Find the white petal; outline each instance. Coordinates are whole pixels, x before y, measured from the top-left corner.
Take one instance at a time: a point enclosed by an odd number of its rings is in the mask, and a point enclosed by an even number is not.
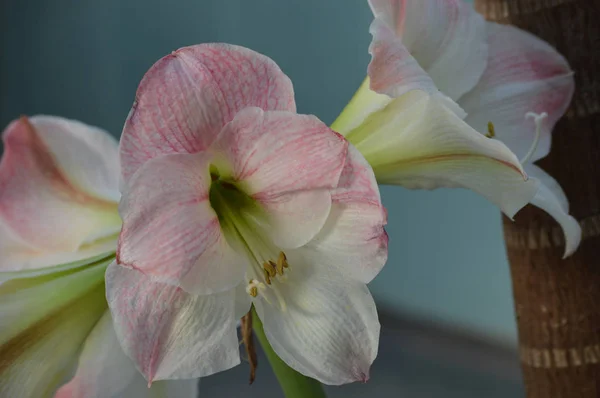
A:
[[[154,281],[140,272],[113,264],[108,267],[106,274],[107,298],[114,321],[115,331],[124,350],[147,380],[176,379],[187,379],[205,376],[231,368],[240,362],[236,329],[234,289],[219,294],[199,296],[189,294],[179,288]]]
[[[568,214],[569,208],[567,198],[559,184],[548,174],[538,167],[534,165],[527,165],[526,170],[531,177],[540,181],[539,188],[531,203],[545,211],[555,219],[562,227],[565,237],[565,250],[564,257],[570,256],[578,247],[581,241],[581,228],[577,220]]]
[[[517,158],[505,145],[496,140],[488,139],[467,125],[437,97],[418,91],[413,91],[396,99],[385,108],[373,114],[360,126],[347,135],[348,140],[364,155],[371,165],[379,182],[399,185],[413,189],[432,189],[440,187],[464,187],[479,193],[502,209],[510,218],[532,199],[537,189],[536,183],[527,179]]]
[[[54,398],[136,398],[155,397],[176,398],[180,397],[197,398],[197,379],[186,380],[154,383],[150,389],[141,374],[139,374],[133,362],[125,354],[121,348],[114,330],[110,313],[106,311],[87,338],[78,362],[77,372],[72,380],[57,391]]]
[[[349,280],[336,270],[330,270],[324,267],[313,268],[310,263],[305,263],[300,254],[290,252],[288,259],[290,263],[289,278],[280,290],[286,305],[284,311],[278,306],[269,304],[262,300],[255,301],[256,309],[263,323],[266,336],[277,355],[291,367],[301,373],[326,384],[337,385],[358,381],[366,382],[369,378],[369,369],[377,354],[380,327],[374,302],[366,286],[362,283]]]

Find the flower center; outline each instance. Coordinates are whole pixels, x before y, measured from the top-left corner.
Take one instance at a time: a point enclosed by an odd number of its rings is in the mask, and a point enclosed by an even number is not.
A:
[[[246,272],[248,283],[245,291],[253,298],[261,297],[271,304],[276,300],[284,311],[286,306],[279,288],[287,279],[286,271],[290,268],[286,255],[282,250],[275,246],[265,232],[268,227],[268,217],[263,207],[242,190],[234,181],[230,181],[222,177],[215,168],[211,166],[211,176],[212,182],[209,195],[211,205],[217,214],[221,228],[227,241],[234,249],[248,258],[248,266]]]

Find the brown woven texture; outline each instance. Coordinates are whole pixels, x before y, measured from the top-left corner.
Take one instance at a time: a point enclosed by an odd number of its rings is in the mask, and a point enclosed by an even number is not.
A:
[[[561,260],[564,241],[560,228],[549,216],[530,206],[521,211],[515,218],[515,222],[505,219],[504,231],[511,270],[520,344],[521,361],[528,398],[584,398],[600,397],[600,137],[600,0],[475,0],[476,8],[489,19],[504,23],[510,23],[535,34],[552,44],[567,58],[576,74],[577,89],[569,112],[557,126],[553,135],[551,155],[537,163],[557,179],[569,197],[572,215],[580,221],[583,229],[583,241],[578,251],[570,258]]]

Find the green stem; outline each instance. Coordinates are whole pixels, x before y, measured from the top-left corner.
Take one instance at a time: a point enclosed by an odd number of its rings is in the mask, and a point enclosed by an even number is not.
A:
[[[325,393],[320,383],[315,380],[300,374],[285,364],[277,355],[267,340],[262,324],[253,306],[252,311],[252,320],[253,330],[259,341],[277,378],[286,398],[326,398]]]

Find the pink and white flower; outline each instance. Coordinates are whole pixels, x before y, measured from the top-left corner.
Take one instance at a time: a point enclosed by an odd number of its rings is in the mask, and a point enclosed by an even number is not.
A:
[[[5,147],[0,166],[0,349],[0,397],[32,397],[53,396],[57,398],[128,397],[196,397],[198,380],[171,382],[148,389],[147,384],[118,344],[104,293],[104,276],[106,268],[114,259],[117,239],[121,224],[117,209],[120,194],[118,189],[119,167],[117,142],[104,131],[79,122],[50,116],[37,116],[30,118],[23,117],[11,123],[3,133]]]
[[[433,188],[441,186],[457,186],[469,188],[485,196],[498,206],[510,217],[529,202],[549,212],[563,227],[566,237],[565,255],[572,254],[580,241],[580,229],[576,220],[568,215],[568,201],[556,181],[533,163],[549,153],[552,128],[567,109],[574,89],[573,74],[564,58],[549,45],[530,34],[513,27],[487,22],[462,0],[368,0],[375,17],[370,29],[373,37],[370,49],[372,56],[367,79],[332,128],[346,136],[370,162],[379,181],[414,188]],[[481,133],[493,129],[496,135],[508,148],[494,140],[485,140]],[[531,179],[524,183],[527,173]]]
[[[386,215],[372,171],[357,150],[313,116],[297,115],[291,82],[271,59],[245,48],[222,44],[205,44],[180,49],[158,61],[143,78],[122,135],[121,153],[124,187],[120,211],[123,221],[116,261],[106,273],[107,295],[121,345],[149,381],[207,375],[233,367],[240,362],[236,323],[254,304],[272,348],[291,368],[330,385],[368,379],[369,368],[377,353],[380,328],[375,305],[366,285],[380,270],[387,257]]]

